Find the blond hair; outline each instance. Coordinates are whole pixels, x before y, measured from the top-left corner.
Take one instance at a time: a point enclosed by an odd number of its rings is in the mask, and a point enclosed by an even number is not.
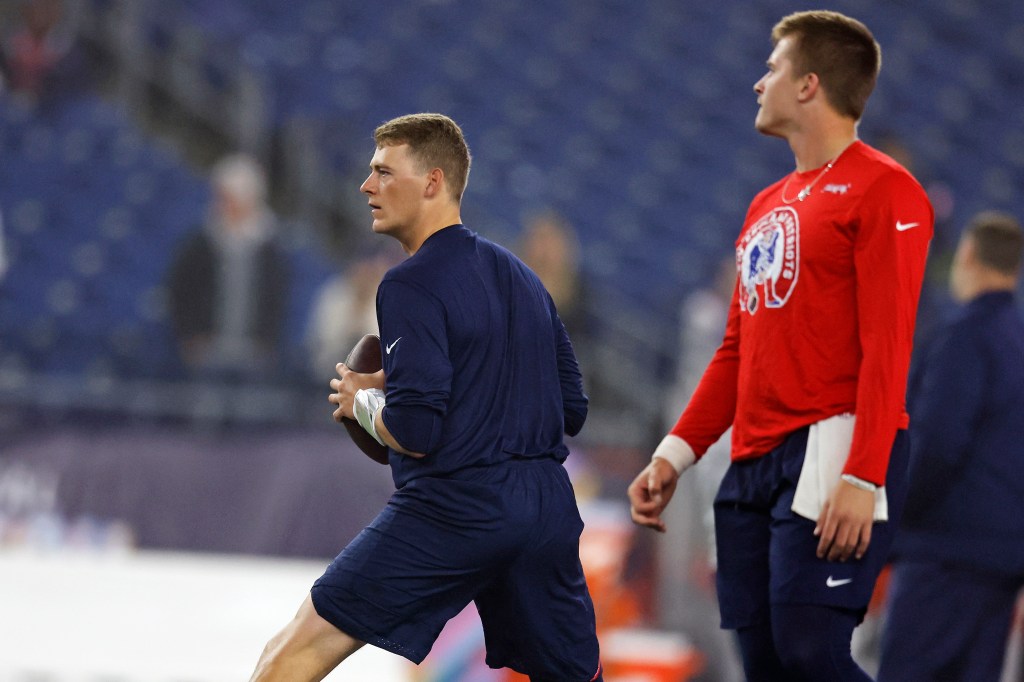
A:
[[[419,113],[402,116],[383,123],[374,131],[374,139],[378,147],[408,144],[413,158],[422,170],[439,168],[443,171],[450,194],[460,204],[467,183],[471,162],[470,152],[460,127],[450,117],[434,113]]]

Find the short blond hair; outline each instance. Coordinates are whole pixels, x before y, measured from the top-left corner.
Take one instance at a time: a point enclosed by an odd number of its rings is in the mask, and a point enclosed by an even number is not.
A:
[[[398,117],[382,124],[374,131],[374,139],[378,147],[407,144],[414,159],[422,169],[439,168],[443,171],[450,194],[460,204],[467,183],[471,162],[471,155],[462,131],[456,122],[445,115],[434,113],[418,113]]]
[[[823,86],[827,101],[840,114],[858,120],[862,117],[867,102],[875,86],[881,66],[881,49],[868,28],[862,22],[834,11],[816,10],[793,13],[785,17],[776,24],[771,35],[773,45],[787,37],[793,37],[795,49],[793,60],[797,75],[816,73]]]

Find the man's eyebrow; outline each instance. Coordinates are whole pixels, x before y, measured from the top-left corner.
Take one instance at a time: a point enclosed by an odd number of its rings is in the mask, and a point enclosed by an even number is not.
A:
[[[384,169],[389,169],[389,166],[387,164],[379,163],[370,163],[370,169],[374,171],[378,171]]]

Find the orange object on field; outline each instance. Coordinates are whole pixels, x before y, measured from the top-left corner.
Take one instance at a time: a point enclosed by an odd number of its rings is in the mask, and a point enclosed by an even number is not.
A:
[[[602,655],[605,682],[684,682],[703,669],[703,658],[684,635],[672,632],[628,628],[610,631],[602,638]]]
[[[888,590],[891,573],[891,564],[886,564],[881,571],[876,581],[868,607],[868,613],[874,615],[881,614],[888,596]]]

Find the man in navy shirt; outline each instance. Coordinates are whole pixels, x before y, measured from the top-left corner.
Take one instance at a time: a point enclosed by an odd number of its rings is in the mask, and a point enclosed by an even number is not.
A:
[[[580,432],[588,410],[574,351],[552,301],[537,276],[511,253],[462,226],[459,209],[470,166],[470,154],[458,124],[441,114],[416,114],[391,120],[375,130],[376,151],[361,191],[368,196],[375,232],[396,238],[410,257],[387,273],[378,289],[377,306],[384,368],[375,375],[357,375],[342,365],[332,385],[336,419],[353,417],[388,450],[396,491],[378,517],[347,546],[315,584],[293,621],[267,645],[252,680],[318,680],[366,642],[421,663],[446,622],[474,600],[483,624],[489,666],[516,669],[536,681],[589,682],[602,679],[593,608],[580,563],[578,543],[583,526],[563,463],[568,453],[562,437]]]
[[[911,441],[910,486],[902,523],[896,538],[895,557],[878,680],[886,682],[910,682],[935,680],[973,682],[999,679],[1016,596],[1024,581],[1024,324],[1014,301],[1024,241],[1019,223],[1010,216],[985,212],[974,219],[962,237],[954,259],[950,286],[955,299],[967,303],[914,368],[909,389]]]

